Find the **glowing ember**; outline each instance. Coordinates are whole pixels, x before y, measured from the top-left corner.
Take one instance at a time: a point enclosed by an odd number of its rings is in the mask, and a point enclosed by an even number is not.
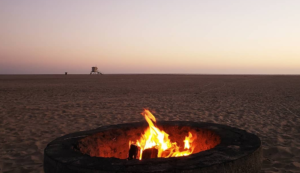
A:
[[[158,150],[158,157],[162,157],[166,158],[171,157],[175,157],[186,156],[192,154],[195,147],[191,144],[197,137],[198,136],[193,136],[191,132],[187,135],[183,141],[184,143],[184,148],[180,148],[177,144],[176,142],[171,142],[167,133],[155,126],[156,120],[152,113],[149,110],[145,109],[142,113],[149,125],[149,126],[145,131],[141,138],[135,142],[131,141],[130,140],[129,145],[134,144],[140,147],[140,153],[139,158],[141,161],[142,157],[143,151],[147,149],[154,148]]]

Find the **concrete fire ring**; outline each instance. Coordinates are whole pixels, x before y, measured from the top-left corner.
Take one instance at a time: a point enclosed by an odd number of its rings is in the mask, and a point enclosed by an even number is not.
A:
[[[74,150],[74,146],[76,146],[79,140],[91,135],[101,132],[118,128],[143,127],[147,126],[146,122],[142,122],[105,126],[92,130],[72,133],[58,138],[48,144],[44,151],[44,172],[47,173],[108,173],[139,173],[137,172],[154,173],[166,172],[171,173],[194,173],[198,172],[205,173],[255,173],[260,172],[261,166],[261,157],[262,151],[260,139],[255,135],[247,132],[243,130],[228,126],[219,124],[200,122],[178,121],[165,121],[156,123],[161,126],[188,126],[198,128],[211,130],[220,136],[221,140],[221,143],[212,149],[193,154],[185,157],[167,158],[159,158],[144,160],[130,160],[114,158],[93,157]]]

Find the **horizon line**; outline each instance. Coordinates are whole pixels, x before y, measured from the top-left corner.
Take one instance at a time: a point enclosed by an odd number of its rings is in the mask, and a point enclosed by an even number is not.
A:
[[[257,75],[261,76],[266,75],[273,76],[271,75],[277,76],[275,75],[280,75],[295,76],[300,75],[300,74],[275,74],[267,73],[263,74],[255,73],[239,73],[235,74],[231,73],[211,73],[102,73],[103,76],[104,75],[250,75]],[[65,77],[65,73],[58,73],[46,74],[30,73],[27,73],[23,74],[0,74],[0,76],[11,75],[11,76],[14,75],[64,75]],[[87,73],[69,73],[66,75],[92,75],[88,73]],[[101,74],[92,74],[94,75],[101,75]]]

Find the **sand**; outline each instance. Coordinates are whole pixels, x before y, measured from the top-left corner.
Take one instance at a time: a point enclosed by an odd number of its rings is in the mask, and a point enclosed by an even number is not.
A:
[[[237,76],[209,75],[93,75],[22,75],[18,76],[12,75],[0,75],[0,173],[5,172],[43,172],[43,151],[47,144],[56,138],[68,133],[96,128],[100,126],[130,122],[145,121],[140,113],[145,108],[152,110],[158,121],[163,120],[180,120],[213,122],[240,128],[256,134],[261,138],[263,147],[263,167],[261,172],[269,173],[274,172],[300,172],[300,76],[251,76],[241,75]]]

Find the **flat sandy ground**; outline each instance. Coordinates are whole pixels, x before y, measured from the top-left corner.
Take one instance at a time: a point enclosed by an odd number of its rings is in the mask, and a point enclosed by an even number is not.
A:
[[[145,121],[140,113],[144,107],[154,111],[158,121],[163,120],[184,120],[220,123],[240,128],[256,134],[261,138],[263,146],[263,167],[262,172],[300,172],[300,76],[244,76],[182,75],[69,75],[43,75],[7,76],[1,75],[0,83],[0,172],[43,172],[43,151],[47,144],[56,138],[71,132],[93,129],[105,125],[124,123],[128,122]]]

